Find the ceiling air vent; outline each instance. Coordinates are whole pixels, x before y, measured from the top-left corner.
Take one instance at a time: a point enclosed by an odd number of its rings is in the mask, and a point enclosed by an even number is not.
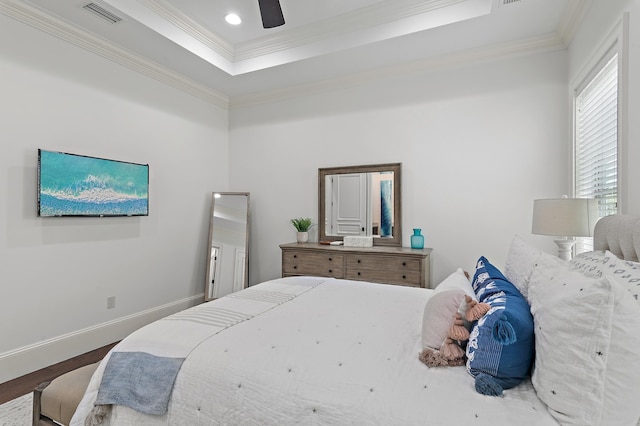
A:
[[[512,5],[516,4],[520,4],[524,2],[526,0],[493,0],[492,5],[492,9],[494,10],[500,8],[505,8]]]
[[[107,10],[101,6],[94,3],[90,3],[82,7],[85,8],[84,9],[105,20],[113,24],[120,22],[122,18]]]

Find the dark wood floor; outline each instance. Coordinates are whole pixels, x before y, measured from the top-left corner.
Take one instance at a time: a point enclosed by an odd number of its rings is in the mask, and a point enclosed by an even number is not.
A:
[[[0,384],[0,404],[10,401],[16,398],[27,394],[33,391],[36,386],[43,382],[51,380],[63,374],[86,365],[100,361],[106,354],[117,342],[116,342],[100,348],[44,368],[9,381]]]

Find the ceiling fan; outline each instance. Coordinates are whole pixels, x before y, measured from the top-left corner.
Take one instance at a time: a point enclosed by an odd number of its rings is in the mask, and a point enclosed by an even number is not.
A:
[[[265,29],[277,27],[283,25],[285,22],[279,0],[258,0],[261,15],[263,26]]]

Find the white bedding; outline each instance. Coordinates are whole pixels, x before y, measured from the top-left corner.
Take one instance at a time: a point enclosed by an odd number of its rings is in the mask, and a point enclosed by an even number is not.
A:
[[[195,342],[177,377],[167,414],[162,416],[143,415],[125,407],[114,406],[105,425],[444,425],[471,424],[475,426],[519,424],[535,426],[557,425],[528,381],[498,397],[482,396],[474,390],[473,379],[463,367],[429,368],[420,362],[422,314],[431,290],[334,279],[307,277],[293,277],[269,281],[156,322],[125,339],[114,350],[143,350],[164,355],[178,347],[183,353],[183,342],[164,348],[159,342],[191,340]],[[95,400],[105,362],[103,362],[92,379],[87,392],[73,418],[71,426],[82,425]],[[233,320],[219,322],[207,331],[200,318],[209,310],[243,311]],[[168,323],[172,330],[169,335],[165,328]]]

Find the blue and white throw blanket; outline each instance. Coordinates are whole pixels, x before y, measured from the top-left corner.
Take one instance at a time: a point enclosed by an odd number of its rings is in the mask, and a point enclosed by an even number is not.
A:
[[[159,415],[166,413],[173,385],[184,358],[161,357],[143,352],[114,352],[108,361],[104,371],[101,384],[95,404],[100,405],[107,405],[116,404],[125,406],[146,414]]]

